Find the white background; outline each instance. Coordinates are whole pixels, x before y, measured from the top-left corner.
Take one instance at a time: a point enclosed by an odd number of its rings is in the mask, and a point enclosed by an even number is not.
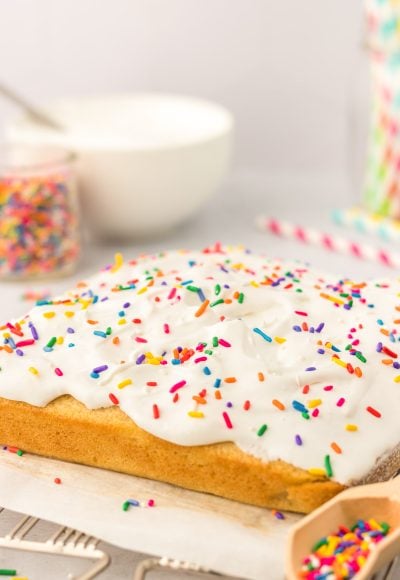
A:
[[[156,90],[196,95],[219,101],[233,111],[237,121],[235,169],[240,174],[263,180],[264,176],[313,175],[346,176],[348,155],[354,136],[354,123],[363,118],[367,96],[362,52],[363,6],[360,0],[21,0],[0,0],[0,80],[39,103],[57,96],[143,90]],[[15,110],[0,100],[0,127]]]

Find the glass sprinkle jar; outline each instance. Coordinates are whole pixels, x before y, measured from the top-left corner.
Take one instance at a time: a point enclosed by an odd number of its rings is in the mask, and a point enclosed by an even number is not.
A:
[[[39,147],[14,145],[0,145],[0,277],[13,279],[40,278],[71,273],[75,267],[80,254],[79,211],[75,174],[75,155],[57,147]]]

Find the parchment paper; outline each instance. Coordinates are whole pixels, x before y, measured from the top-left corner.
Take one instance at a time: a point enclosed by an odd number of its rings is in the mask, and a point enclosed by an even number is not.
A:
[[[98,469],[48,459],[26,454],[21,457],[6,451],[0,451],[0,506],[69,526],[123,548],[159,556],[166,556],[196,563],[222,573],[257,580],[282,580],[285,539],[290,527],[300,517],[286,513],[286,519],[282,521],[276,519],[269,510],[254,507],[204,494],[187,491],[170,485]],[[155,500],[155,507],[132,507],[126,512],[122,510],[122,503],[129,498],[145,502],[151,498]],[[63,484],[58,485],[53,481],[57,477],[61,478]]]

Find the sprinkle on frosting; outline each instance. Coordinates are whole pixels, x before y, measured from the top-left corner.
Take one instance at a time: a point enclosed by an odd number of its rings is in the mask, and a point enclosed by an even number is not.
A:
[[[246,452],[267,461],[281,459],[308,471],[315,478],[332,478],[344,484],[362,478],[399,443],[396,414],[400,401],[400,316],[400,281],[392,280],[367,282],[318,274],[302,264],[271,261],[241,248],[225,248],[218,244],[201,252],[182,251],[143,256],[128,262],[118,253],[113,264],[58,298],[41,297],[28,315],[21,319],[7,322],[0,327],[0,396],[41,406],[64,394],[70,394],[91,409],[117,405],[142,428],[159,437],[180,445],[201,445],[231,440]]]

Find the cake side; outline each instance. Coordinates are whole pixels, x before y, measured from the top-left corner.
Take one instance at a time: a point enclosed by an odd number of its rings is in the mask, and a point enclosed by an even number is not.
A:
[[[316,476],[282,461],[264,462],[242,451],[234,443],[221,443],[199,446],[180,446],[158,438],[140,428],[117,407],[90,410],[70,396],[63,396],[43,407],[37,407],[24,403],[0,398],[0,441],[5,444],[17,446],[25,451],[58,459],[107,469],[165,482],[196,491],[205,492],[257,506],[308,513],[344,489],[343,485],[321,476]]]

